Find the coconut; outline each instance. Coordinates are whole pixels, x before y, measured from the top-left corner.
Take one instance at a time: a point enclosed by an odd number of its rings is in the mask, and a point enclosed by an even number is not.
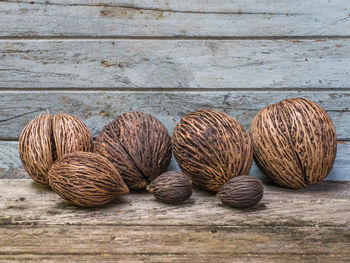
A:
[[[54,191],[63,198],[79,206],[85,207],[100,206],[110,202],[118,196],[130,192],[120,176],[119,172],[115,168],[107,159],[95,153],[87,152],[75,152],[66,155],[55,162],[49,171],[48,176],[49,184]]]
[[[120,173],[124,181],[130,189],[141,189],[161,174],[166,171],[171,159],[171,139],[164,125],[157,119],[153,116],[142,112],[137,111],[123,114],[119,116],[113,121],[104,127],[97,137],[95,144],[95,151],[110,160]]]
[[[254,158],[261,170],[275,182],[283,187],[292,188],[301,188],[319,183],[328,175],[332,168],[336,157],[337,145],[336,131],[333,123],[326,111],[317,104],[309,100],[301,98],[290,98],[264,108],[255,116],[250,129],[250,134],[253,142],[254,154]]]
[[[87,126],[78,118],[67,114],[60,114],[52,116],[48,113],[46,114],[41,114],[26,125],[19,138],[19,152],[20,158],[25,169],[28,173],[35,181],[45,185],[48,185],[47,173],[55,160],[62,157],[66,154],[78,151],[93,151],[93,138]]]
[[[175,157],[182,171],[189,176],[194,184],[206,190],[217,192],[230,179],[239,175],[248,174],[252,165],[253,155],[252,147],[250,137],[241,124],[232,117],[225,113],[212,110],[200,110],[191,113],[183,117],[174,130],[172,138],[172,144]]]

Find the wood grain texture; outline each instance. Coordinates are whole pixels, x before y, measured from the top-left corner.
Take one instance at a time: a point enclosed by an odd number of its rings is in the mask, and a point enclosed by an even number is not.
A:
[[[215,89],[226,88],[286,88],[290,89],[311,88],[349,88],[350,41],[346,39],[309,39],[264,40],[96,40],[92,39],[88,40],[0,40],[0,88],[149,88],[204,88],[211,88]]]
[[[296,227],[348,227],[350,223],[350,212],[349,208],[350,200],[350,182],[342,182],[326,181],[316,186],[301,190],[292,190],[265,184],[264,197],[258,206],[249,210],[241,210],[233,209],[223,205],[213,194],[195,189],[193,196],[183,204],[175,206],[162,203],[156,200],[149,192],[136,192],[123,196],[104,207],[91,209],[79,208],[64,201],[52,191],[27,179],[20,179],[16,180],[0,180],[1,199],[0,208],[0,225],[34,225],[38,226],[51,225],[62,225],[123,226],[225,226]]]
[[[349,254],[344,253],[330,254],[294,254],[290,253],[282,254],[268,254],[264,253],[258,254],[253,253],[245,254],[228,255],[217,253],[209,253],[195,254],[182,254],[174,253],[152,254],[140,253],[142,254],[117,254],[107,253],[91,255],[85,255],[79,254],[75,255],[71,254],[20,254],[14,255],[13,253],[0,255],[1,262],[24,262],[28,263],[47,262],[65,262],[69,261],[78,262],[122,262],[144,262],[149,263],[160,262],[164,263],[173,262],[220,262],[225,263],[258,262],[265,262],[269,263],[274,262],[279,263],[283,262],[287,263],[292,262],[308,262],[329,263],[331,259],[334,262],[341,262],[348,263]]]
[[[143,0],[61,0],[0,0],[0,140],[0,169],[0,178],[12,178],[0,181],[0,262],[123,261],[170,262],[348,262],[350,239],[350,183],[326,181],[314,187],[297,191],[266,184],[264,198],[258,207],[245,211],[232,209],[222,205],[212,194],[196,190],[191,198],[181,205],[173,206],[160,203],[150,193],[140,192],[121,197],[100,209],[85,209],[76,207],[63,200],[52,191],[29,180],[13,180],[13,178],[28,178],[21,165],[18,155],[17,141],[22,128],[41,111],[47,109],[52,113],[63,111],[78,116],[85,121],[95,137],[104,125],[123,112],[140,110],[153,114],[162,121],[171,133],[176,123],[188,112],[202,108],[212,108],[229,113],[248,128],[254,116],[262,107],[286,98],[303,96],[318,103],[329,113],[336,126],[338,138],[345,140],[338,143],[338,153],[334,168],[327,179],[350,180],[349,85],[350,44],[350,3],[346,0],[301,0],[223,1],[219,4],[214,0],[163,1]],[[250,174],[261,178],[261,173],[254,163]],[[179,169],[173,159],[169,169]]]
[[[301,255],[306,254],[350,254],[349,248],[350,242],[348,232],[350,227],[322,227],[318,228],[310,227],[291,228],[287,227],[223,227],[201,226],[120,226],[54,226],[37,227],[25,226],[10,226],[0,228],[0,234],[8,238],[0,240],[0,254],[79,254],[92,255],[96,254],[135,255],[146,254],[159,255],[171,253],[196,255],[200,255],[198,259],[205,259],[205,253],[213,253],[224,254],[228,257],[243,254],[285,254],[289,253]]]
[[[347,0],[335,0],[331,1],[321,0],[304,1],[300,0],[292,1],[270,1],[266,0],[260,1],[221,1],[219,5],[215,0],[167,1],[138,0],[134,1],[120,0],[114,1],[108,0],[92,1],[53,0],[49,1],[39,0],[9,0],[0,2],[0,36],[108,36],[112,37],[135,36],[142,36],[146,37],[159,36],[174,37],[172,36],[201,37],[290,36],[317,36],[324,35],[339,36],[350,35],[349,19],[350,5]]]
[[[23,91],[19,92],[13,91],[6,91],[0,92],[0,138],[7,140],[18,140],[20,133],[27,123],[47,109],[53,114],[61,111],[78,117],[86,123],[94,137],[111,121],[117,116],[125,112],[139,110],[153,115],[163,123],[171,134],[176,125],[183,116],[198,109],[211,109],[226,112],[237,120],[248,130],[254,117],[259,110],[271,103],[275,103],[286,98],[297,97],[303,97],[314,101],[326,110],[334,122],[339,140],[350,140],[350,134],[349,126],[350,120],[350,90],[321,92],[303,90],[302,92],[292,91],[224,91],[220,92],[168,91],[139,92],[135,91],[86,91],[82,92],[74,91]]]

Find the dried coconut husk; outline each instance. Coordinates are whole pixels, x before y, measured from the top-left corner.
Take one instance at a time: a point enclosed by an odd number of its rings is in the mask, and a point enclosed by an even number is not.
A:
[[[100,206],[105,204],[111,201],[120,195],[130,192],[112,163],[105,158],[96,153],[84,152],[74,152],[59,159],[53,164],[48,174],[49,184],[54,191],[63,198],[79,206],[85,207]]]
[[[87,126],[82,121],[75,117],[70,115],[62,113],[52,116],[49,113],[45,114],[41,114],[26,125],[19,138],[19,152],[20,158],[25,169],[28,173],[35,181],[48,186],[47,173],[55,160],[62,157],[66,154],[78,151],[93,151],[93,138]]]
[[[248,174],[252,165],[253,157],[253,151],[250,137],[241,124],[232,117],[225,113],[213,110],[198,110],[183,117],[174,130],[172,138],[172,145],[175,157],[182,171],[189,176],[194,184],[206,190],[218,192],[225,183],[232,178],[244,174]]]
[[[32,178],[37,182],[48,186],[48,181],[46,176],[55,159],[53,152],[54,152],[54,144],[52,136],[52,125],[51,116],[48,114],[42,114],[34,119],[29,123],[25,127],[20,136],[19,141],[19,152],[20,158],[25,169]]]
[[[319,105],[309,100],[301,98],[290,98],[264,108],[255,116],[250,129],[250,133],[253,143],[255,161],[262,171],[280,185],[289,188],[301,188],[319,183],[328,175],[332,168],[336,157],[337,145],[336,131],[333,123],[326,111],[322,109]]]
[[[130,112],[120,115],[113,121],[104,127],[96,139],[95,146],[95,151],[105,157],[112,162],[121,175],[124,181],[130,189],[140,189],[145,188],[147,184],[166,171],[171,159],[171,142],[170,137],[164,125],[152,115],[137,111],[138,112]]]

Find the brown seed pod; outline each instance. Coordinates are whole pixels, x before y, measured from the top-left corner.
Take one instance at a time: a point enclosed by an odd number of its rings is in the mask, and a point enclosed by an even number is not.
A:
[[[44,185],[48,185],[47,174],[54,161],[58,158],[62,157],[66,154],[77,151],[93,151],[93,138],[87,126],[82,121],[75,117],[67,114],[60,114],[52,116],[49,114],[41,114],[26,125],[19,138],[19,152],[20,158],[25,169],[34,180]]]
[[[157,119],[151,115],[141,112],[129,112],[119,116],[112,122],[105,126],[98,136],[95,143],[95,151],[110,160],[120,173],[124,181],[130,189],[140,189],[145,188],[148,183],[157,177],[166,170],[170,162],[171,156],[171,142],[169,134],[163,124]]]
[[[182,171],[191,178],[192,182],[200,187],[210,191],[217,192],[231,178],[244,174],[248,174],[252,165],[253,155],[251,141],[248,134],[240,123],[230,116],[224,113],[212,110],[199,110],[184,116],[174,130],[172,138],[172,144],[175,157]]]
[[[191,180],[182,172],[169,171],[164,173],[158,177],[149,184],[146,189],[150,192],[158,199],[166,203],[174,204],[178,204],[182,203],[188,199],[193,194],[192,184]]]
[[[65,156],[54,163],[49,171],[48,176],[49,184],[54,191],[63,198],[79,206],[85,207],[100,206],[105,204],[115,199],[118,195],[127,194],[129,191],[115,167],[105,158],[95,153],[87,152],[75,152]]]
[[[231,179],[224,185],[217,195],[217,196],[221,201],[224,204],[237,208],[247,208],[255,206],[259,203],[263,196],[263,186],[260,180],[254,177],[243,175]]]
[[[311,184],[316,184],[321,181],[328,175],[332,168],[336,157],[337,145],[336,131],[332,121],[328,114],[318,105],[310,100],[299,98],[293,98],[284,100],[278,103],[270,105],[262,109],[255,117],[252,123],[250,131],[253,143],[255,161],[263,172],[270,177],[277,183],[284,187],[293,188],[301,188]]]

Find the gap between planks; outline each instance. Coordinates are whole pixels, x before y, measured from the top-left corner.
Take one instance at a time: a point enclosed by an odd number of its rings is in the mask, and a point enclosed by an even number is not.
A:
[[[304,87],[298,88],[280,87],[276,88],[272,87],[258,88],[250,87],[252,88],[206,88],[184,87],[181,88],[177,87],[172,88],[154,87],[145,88],[141,87],[81,87],[52,87],[48,88],[36,87],[28,87],[12,88],[0,87],[0,94],[9,92],[14,93],[58,93],[62,92],[77,93],[85,92],[94,93],[108,92],[119,93],[157,93],[161,92],[172,93],[231,93],[239,92],[256,93],[288,93],[292,92],[299,93],[301,97],[303,94],[318,93],[337,93],[350,94],[350,85],[349,88],[335,88],[312,87],[308,88]]]
[[[66,35],[62,36],[38,36],[22,35],[20,36],[0,36],[0,41],[20,41],[24,40],[31,41],[86,41],[111,40],[145,40],[143,41],[152,40],[217,40],[258,40],[284,40],[288,41],[309,40],[321,41],[326,40],[345,40],[350,39],[350,35],[343,35],[333,36],[329,35],[321,36],[323,35],[295,36],[246,36],[242,37],[236,36],[174,36],[110,36],[88,36],[90,35],[83,36],[79,35],[75,36],[70,36]]]

